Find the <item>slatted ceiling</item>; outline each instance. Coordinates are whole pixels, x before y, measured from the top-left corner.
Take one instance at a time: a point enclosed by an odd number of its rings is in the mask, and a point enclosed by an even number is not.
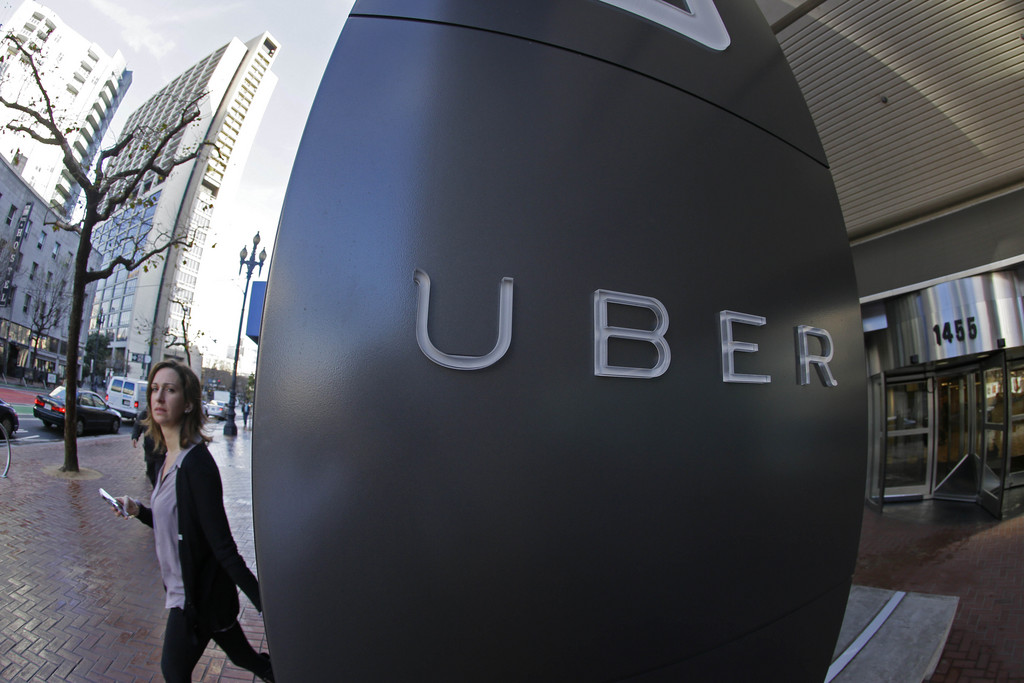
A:
[[[828,156],[851,238],[867,236],[991,190],[1024,183],[1024,4],[1024,0],[829,0],[777,36],[804,92]]]
[[[842,149],[844,145],[851,144],[851,139],[854,144],[861,143],[865,137],[864,132],[859,127],[849,126],[845,135],[832,134],[832,145],[834,149]],[[926,127],[930,126],[931,130],[922,131],[922,137],[935,137],[936,130],[941,131],[942,127],[948,123],[940,119],[937,126],[934,122],[928,123]],[[890,162],[900,171],[899,167],[905,159],[890,157]],[[921,126],[921,122],[908,119],[902,122],[907,126]],[[893,105],[901,98],[894,93],[890,93],[890,103]],[[877,145],[866,148],[875,154],[879,151]],[[884,176],[879,175],[879,180],[885,180]],[[848,200],[854,198],[847,193]],[[951,112],[947,110],[943,115],[947,115]],[[862,147],[861,151],[862,155],[866,149]],[[904,146],[900,149],[913,149]],[[884,140],[882,146],[888,146]],[[925,119],[931,119],[931,116],[926,116]],[[823,111],[821,115],[827,115]]]

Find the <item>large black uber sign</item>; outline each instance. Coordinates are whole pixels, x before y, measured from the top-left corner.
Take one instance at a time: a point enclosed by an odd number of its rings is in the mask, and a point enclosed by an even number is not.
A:
[[[280,681],[822,681],[841,622],[856,557],[866,452],[864,363],[854,274],[840,211],[817,134],[789,68],[754,2],[622,0],[359,0],[340,38],[307,123],[286,199],[267,292],[258,373],[253,463],[256,543],[268,635]]]

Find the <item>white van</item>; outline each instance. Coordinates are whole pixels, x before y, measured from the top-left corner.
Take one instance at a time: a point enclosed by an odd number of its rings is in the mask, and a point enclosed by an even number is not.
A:
[[[139,413],[146,409],[146,380],[142,379],[114,376],[108,380],[105,399],[108,404],[119,412],[125,420],[134,422],[138,417]]]

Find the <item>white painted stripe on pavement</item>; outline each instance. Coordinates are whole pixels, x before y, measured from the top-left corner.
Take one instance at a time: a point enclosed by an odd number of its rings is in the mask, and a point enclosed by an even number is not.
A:
[[[825,683],[830,683],[849,663],[863,648],[878,631],[907,594],[902,591],[897,591],[882,609],[846,650],[833,662],[828,671]]]

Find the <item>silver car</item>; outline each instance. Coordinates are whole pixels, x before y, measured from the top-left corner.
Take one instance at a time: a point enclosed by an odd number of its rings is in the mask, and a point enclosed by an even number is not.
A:
[[[215,400],[210,400],[204,407],[204,411],[209,418],[224,419],[224,414],[226,411],[227,406],[222,402]]]

